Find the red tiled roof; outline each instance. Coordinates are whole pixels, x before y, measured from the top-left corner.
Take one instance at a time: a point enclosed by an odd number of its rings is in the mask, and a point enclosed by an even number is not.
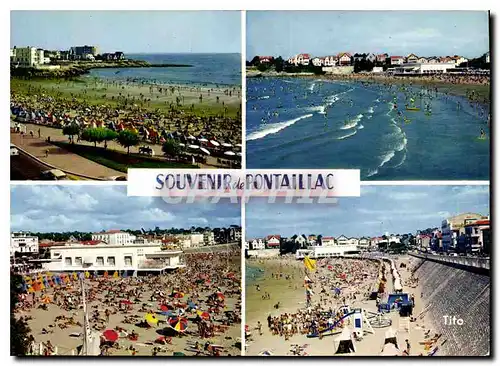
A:
[[[39,243],[39,248],[46,248],[54,246],[62,246],[66,244],[66,242],[46,242],[42,243]]]
[[[268,246],[278,246],[281,244],[277,243],[273,243],[275,244],[271,243],[268,243]]]
[[[390,59],[401,59],[404,57],[400,56],[390,56]]]
[[[333,240],[336,238],[332,237],[322,237],[323,240]]]
[[[478,220],[474,222],[466,225],[464,226],[468,226],[485,225],[490,225],[490,220]]]
[[[280,239],[281,239],[281,235],[270,235],[265,238],[268,240],[269,240],[273,238]]]
[[[84,241],[80,242],[80,244],[85,245],[97,245],[101,243],[103,243],[103,241],[99,240],[87,240],[89,241]]]
[[[306,54],[299,54],[299,56],[302,56],[304,58],[310,58],[310,54],[304,53]]]

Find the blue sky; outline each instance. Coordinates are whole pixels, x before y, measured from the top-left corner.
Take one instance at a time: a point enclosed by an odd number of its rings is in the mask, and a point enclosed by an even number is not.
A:
[[[317,56],[324,56],[344,52],[371,52],[405,56],[412,53],[422,56],[441,56],[458,54],[470,58],[480,56],[489,50],[489,36],[488,13],[475,11],[286,11],[248,11],[247,16],[247,60],[256,55],[280,56],[287,58],[298,53],[310,53]]]
[[[99,47],[100,52],[111,52],[120,51],[130,53],[241,53],[241,14],[237,11],[11,11],[11,46],[34,46],[46,49],[57,49],[66,50],[75,45],[95,45]]]
[[[193,226],[226,227],[230,225],[241,225],[240,214],[241,210],[239,204],[231,204],[225,199],[216,204],[207,203],[185,204],[168,204],[158,197],[127,197],[125,186],[88,186],[25,185],[21,186],[11,186],[11,231],[51,232],[56,231],[97,231],[115,229],[153,229],[157,226],[164,229],[173,227],[180,228],[189,228]]]
[[[371,236],[382,235],[386,232],[397,234],[414,233],[418,230],[430,227],[440,227],[442,220],[459,213],[470,212],[489,215],[489,186],[361,186],[361,197],[338,198],[338,205],[326,204],[289,204],[279,203],[269,204],[263,199],[252,198],[246,205],[246,238],[262,237],[273,234],[278,234],[289,237],[295,234],[319,234],[338,237],[343,234],[350,237]]]

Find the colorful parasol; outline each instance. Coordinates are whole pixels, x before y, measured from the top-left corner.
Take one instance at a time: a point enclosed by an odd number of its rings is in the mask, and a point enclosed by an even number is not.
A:
[[[184,297],[184,293],[176,291],[173,293],[173,297],[176,298],[182,298]]]
[[[225,296],[221,293],[223,292],[217,292],[216,295],[217,299],[224,300],[225,298]]]
[[[182,317],[172,317],[174,318],[170,318],[168,322],[171,327],[178,332],[183,332],[187,329],[188,325],[187,319]]]
[[[128,299],[124,299],[126,300],[121,300],[120,303],[123,304],[129,305],[133,305],[133,302]]]
[[[105,331],[102,334],[106,340],[111,342],[115,342],[118,340],[119,336],[119,334],[114,330],[109,329]]]
[[[210,318],[210,314],[208,312],[204,311],[197,311],[198,317],[199,315],[201,319],[205,320],[209,320]]]
[[[160,309],[162,312],[165,312],[169,310],[169,307],[167,305],[163,304],[161,304]]]
[[[158,320],[154,314],[149,313],[145,315],[145,319],[148,324],[153,327],[157,326],[158,322]]]

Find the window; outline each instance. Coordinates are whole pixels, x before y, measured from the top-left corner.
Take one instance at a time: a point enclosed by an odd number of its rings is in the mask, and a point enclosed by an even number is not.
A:
[[[107,260],[107,264],[110,266],[115,266],[115,258],[114,256],[112,257],[108,257]]]
[[[132,256],[124,256],[125,267],[126,266],[132,266]]]
[[[102,257],[97,257],[96,260],[96,264],[99,266],[103,266],[104,264],[104,258]]]
[[[75,265],[80,265],[81,267],[82,263],[82,257],[76,257],[75,260]]]
[[[72,264],[72,258],[70,257],[65,257],[65,265],[67,265],[71,266]]]

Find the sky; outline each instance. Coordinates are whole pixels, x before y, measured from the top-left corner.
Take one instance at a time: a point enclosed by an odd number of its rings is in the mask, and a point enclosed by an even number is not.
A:
[[[122,229],[146,230],[153,229],[157,226],[163,229],[174,228],[207,227],[227,227],[231,225],[241,225],[241,207],[237,204],[231,204],[226,200],[222,200],[215,204],[210,203],[170,204],[165,203],[160,197],[127,197],[126,186],[97,186],[75,185],[69,186],[43,185],[11,186],[11,231],[51,232],[79,231],[88,232],[98,232],[103,230]]]
[[[299,53],[309,53],[315,56],[324,56],[337,54],[341,52],[362,53],[387,53],[391,55],[406,56],[411,53],[424,57],[453,55],[457,54],[469,58],[478,57],[489,50],[489,37],[488,12],[475,11],[277,11],[248,11],[246,20],[247,30],[247,59],[251,60],[255,55],[281,56],[285,59]]]
[[[443,220],[460,213],[471,212],[489,216],[489,186],[361,186],[361,197],[349,197],[339,198],[336,205],[324,203],[302,204],[267,203],[264,199],[251,199],[246,205],[246,239],[265,237],[274,234],[290,237],[296,234],[332,236],[337,237],[343,234],[349,237],[380,236],[386,233],[398,234],[411,233],[428,228],[440,227]]]
[[[136,53],[241,53],[241,13],[237,11],[11,11],[11,46],[25,47],[30,46],[48,49],[69,50],[70,46],[93,45],[98,46],[100,53],[121,51],[127,54]]]

